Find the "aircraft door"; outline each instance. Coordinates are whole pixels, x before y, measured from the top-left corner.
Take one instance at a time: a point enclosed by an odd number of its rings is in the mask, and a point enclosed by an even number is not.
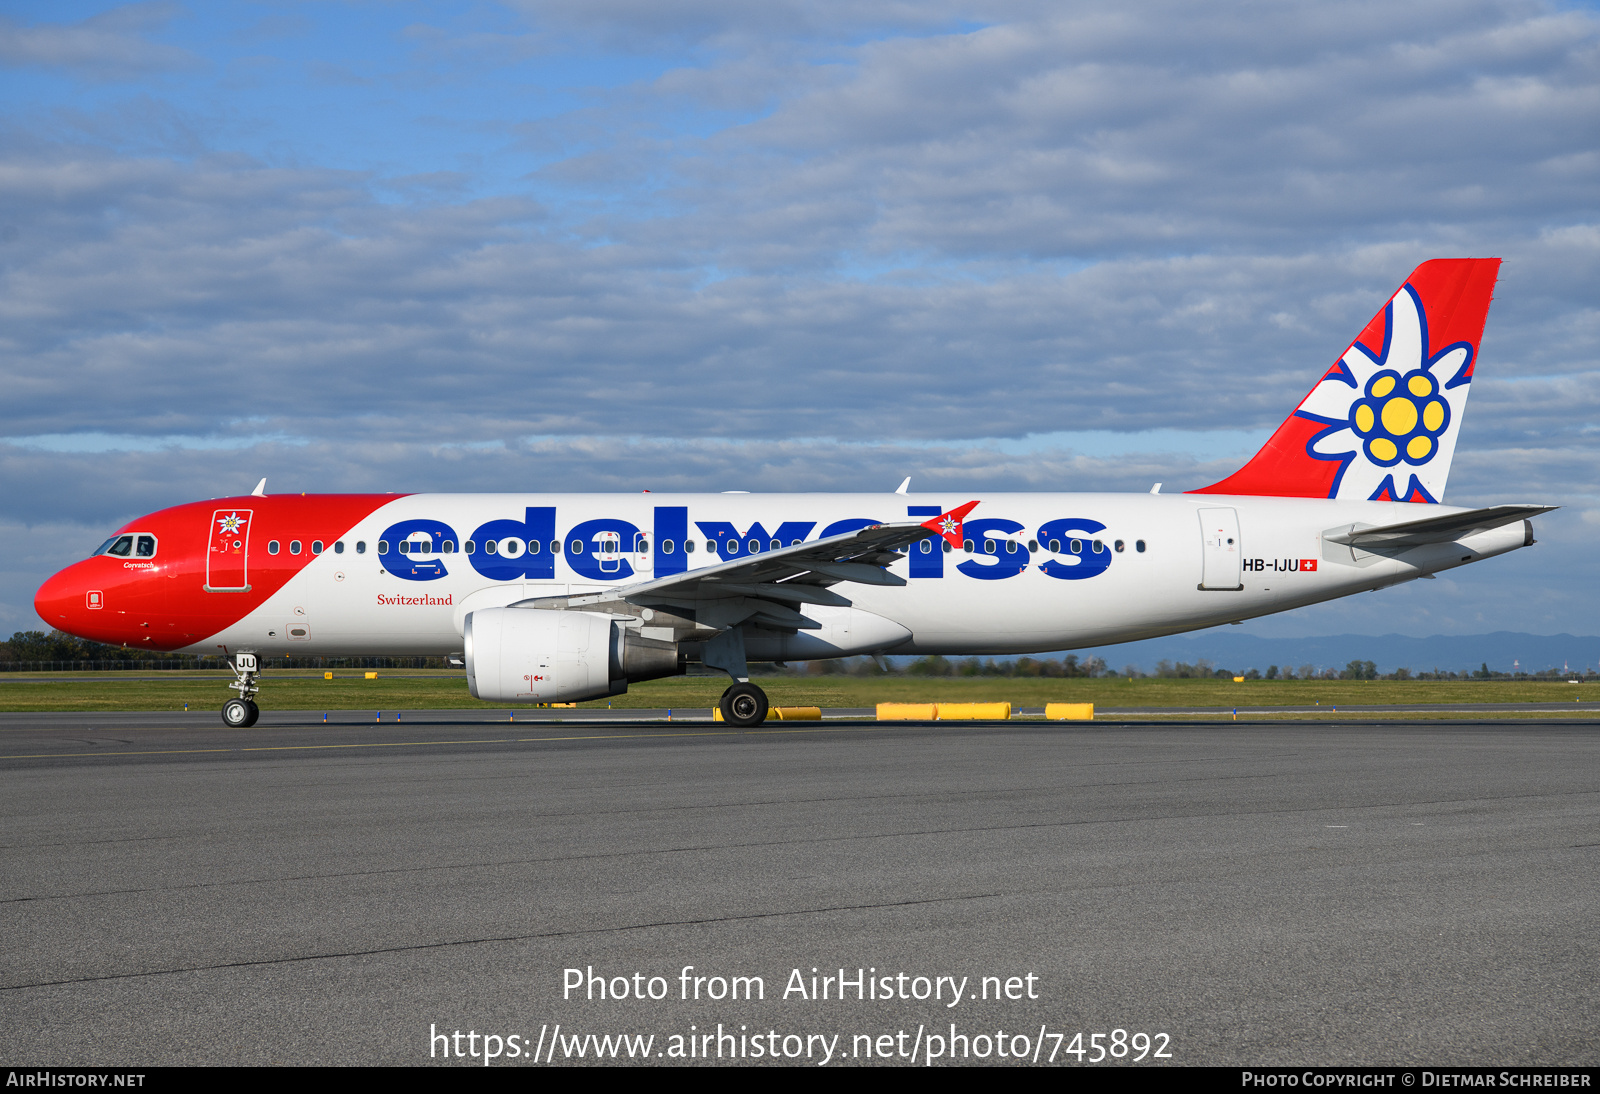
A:
[[[632,564],[637,572],[646,573],[652,570],[651,552],[651,546],[648,538],[643,532],[635,536],[634,552],[632,560]]]
[[[1242,552],[1237,513],[1234,508],[1205,508],[1198,511],[1203,536],[1203,570],[1199,589],[1237,591],[1242,589]]]
[[[214,512],[211,519],[204,590],[210,592],[232,592],[249,591],[248,574],[248,550],[249,534],[253,511],[246,509],[222,509]]]
[[[593,541],[599,568],[602,574],[619,574],[622,560],[621,547],[621,535],[614,531],[602,531],[595,534]]]

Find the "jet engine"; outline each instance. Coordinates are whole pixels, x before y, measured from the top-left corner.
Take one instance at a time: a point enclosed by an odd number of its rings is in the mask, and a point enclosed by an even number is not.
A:
[[[506,607],[476,610],[465,616],[463,631],[466,674],[471,694],[478,699],[501,703],[571,702],[625,693],[629,683],[684,673],[684,661],[675,642],[640,637],[609,615],[587,612]]]

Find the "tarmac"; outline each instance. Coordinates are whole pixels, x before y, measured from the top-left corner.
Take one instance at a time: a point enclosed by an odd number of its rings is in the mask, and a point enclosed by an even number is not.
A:
[[[214,713],[0,714],[0,1059],[11,1065],[418,1064],[530,1067],[633,1060],[653,1064],[1040,1064],[1197,1064],[1592,1065],[1600,1051],[1600,720],[1582,716],[1407,721],[1408,712],[1287,722],[1201,720],[959,723],[875,723],[847,715],[739,730],[706,715],[584,710],[383,712],[266,712],[251,730],[227,730]]]

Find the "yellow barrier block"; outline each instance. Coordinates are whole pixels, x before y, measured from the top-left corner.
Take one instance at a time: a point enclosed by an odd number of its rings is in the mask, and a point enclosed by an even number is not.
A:
[[[939,720],[1007,720],[1011,718],[1012,708],[1008,701],[998,703],[969,703],[937,704],[937,716]]]
[[[767,720],[793,721],[798,720],[821,720],[822,715],[820,707],[777,707],[769,708]]]
[[[939,717],[937,704],[885,703],[878,703],[876,709],[876,720],[907,720],[930,721],[935,720]]]
[[[377,679],[378,674],[375,672],[365,672],[365,678],[370,680]]]
[[[324,673],[324,680],[333,680],[333,672],[329,671]]]
[[[1245,682],[1245,677],[1243,676],[1233,676],[1233,682]]]
[[[1092,720],[1094,716],[1094,703],[1048,703],[1045,709],[1045,715],[1048,720]]]

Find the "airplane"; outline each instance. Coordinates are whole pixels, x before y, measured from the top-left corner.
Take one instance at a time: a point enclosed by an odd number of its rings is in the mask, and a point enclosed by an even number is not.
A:
[[[266,494],[264,478],[252,494],[178,505],[129,522],[93,553],[45,581],[34,607],[52,627],[94,641],[225,658],[236,675],[221,715],[234,728],[256,722],[260,656],[432,655],[463,664],[470,694],[492,704],[574,702],[624,693],[630,683],[680,674],[694,661],[731,678],[718,706],[727,723],[750,727],[766,719],[769,702],[747,665],[852,656],[1021,654],[1113,644],[1242,621],[1435,574],[1534,544],[1531,518],[1556,507],[1526,503],[1466,509],[1441,504],[1500,260],[1434,259],[1416,268],[1251,460],[1220,483],[1179,494],[1000,493],[965,500],[953,492],[857,494]]]

